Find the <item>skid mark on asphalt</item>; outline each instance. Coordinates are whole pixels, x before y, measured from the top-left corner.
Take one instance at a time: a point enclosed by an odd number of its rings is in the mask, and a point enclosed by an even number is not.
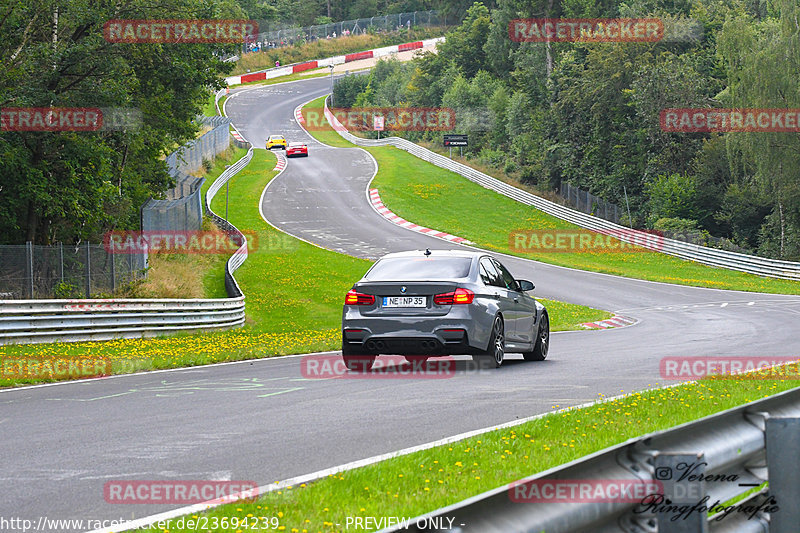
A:
[[[117,446],[104,449],[100,452],[96,451],[95,455],[114,461],[122,456],[128,460],[134,459],[143,461],[164,460],[176,457],[184,457],[203,449],[214,449],[235,441],[246,433],[242,431],[234,432],[228,431],[223,434],[214,434],[207,431],[181,433],[180,438],[173,438],[157,436],[148,436],[146,441],[129,440]],[[159,463],[159,467],[164,465]]]
[[[289,381],[289,377],[263,379],[257,378],[236,378],[216,380],[201,379],[186,381],[178,381],[162,380],[157,384],[135,387],[119,393],[92,397],[78,398],[44,398],[50,401],[62,401],[91,402],[136,394],[141,394],[167,398],[190,395],[207,392],[225,392],[229,393],[246,392],[266,392],[255,397],[269,397],[289,392],[293,392],[304,389],[301,387],[278,386],[277,381]]]
[[[90,471],[84,469],[80,470],[68,469],[30,469],[32,470],[15,472],[14,477],[6,476],[0,477],[0,481],[16,481],[35,480],[58,481],[62,481],[79,478],[81,475],[90,473]]]
[[[78,479],[89,481],[94,480],[115,479],[113,480],[126,479],[133,479],[139,477],[148,475],[157,477],[159,479],[198,479],[216,481],[227,481],[232,479],[233,472],[229,471],[204,471],[192,472],[165,470],[156,472],[150,471],[118,472],[110,474],[87,476],[83,476]]]
[[[800,310],[800,300],[762,300],[758,301],[746,300],[741,301],[719,302],[709,302],[694,304],[688,304],[665,306],[660,306],[633,308],[624,309],[615,311],[618,313],[623,313],[639,311],[682,311],[690,309],[715,308],[725,309],[726,308],[759,306],[760,307],[779,307],[786,311],[795,312],[791,307],[796,307]]]

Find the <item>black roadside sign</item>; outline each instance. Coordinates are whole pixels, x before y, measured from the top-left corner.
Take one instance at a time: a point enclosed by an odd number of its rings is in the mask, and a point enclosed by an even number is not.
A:
[[[464,134],[463,135],[457,134],[444,134],[444,147],[450,147],[455,146],[464,147],[468,146],[468,135]]]

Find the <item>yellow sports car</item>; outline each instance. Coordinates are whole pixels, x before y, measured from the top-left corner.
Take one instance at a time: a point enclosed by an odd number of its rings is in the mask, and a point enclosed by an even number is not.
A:
[[[287,141],[285,137],[281,135],[270,135],[266,142],[266,149],[270,150],[274,147],[279,147],[286,150],[287,146]]]

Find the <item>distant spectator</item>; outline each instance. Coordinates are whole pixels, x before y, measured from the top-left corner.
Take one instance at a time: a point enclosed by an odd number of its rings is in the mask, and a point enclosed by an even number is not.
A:
[[[275,67],[280,67],[280,63],[279,60],[276,60],[275,63]]]
[[[336,32],[335,31],[332,33],[332,37],[335,39],[337,36]]]

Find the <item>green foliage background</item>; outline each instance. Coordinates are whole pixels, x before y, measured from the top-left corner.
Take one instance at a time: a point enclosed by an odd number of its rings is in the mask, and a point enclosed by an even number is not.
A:
[[[682,1],[638,0],[589,2],[581,0],[499,0],[496,5],[473,4],[461,25],[450,33],[436,54],[429,53],[410,63],[385,61],[363,79],[343,80],[335,89],[336,105],[451,107],[457,111],[457,133],[470,133],[469,157],[544,191],[554,191],[565,181],[624,207],[627,195],[635,227],[671,229],[697,229],[728,240],[745,249],[771,257],[800,260],[800,137],[795,133],[667,133],[660,128],[659,115],[663,108],[800,108],[800,6],[792,0],[690,0]],[[656,43],[519,43],[509,39],[508,22],[516,18],[659,17],[664,21],[668,37]],[[441,144],[441,132],[403,132],[408,138]]]
[[[122,131],[71,132],[0,131],[0,243],[71,243],[89,239],[98,243],[105,230],[139,228],[139,207],[150,197],[160,197],[172,184],[162,157],[195,136],[199,128],[194,122],[209,91],[223,86],[220,76],[228,72],[232,66],[218,58],[237,50],[236,44],[111,44],[103,38],[103,24],[112,19],[241,19],[246,15],[237,4],[229,1],[167,0],[154,4],[140,0],[117,4],[89,0],[43,1],[12,0],[0,4],[0,104],[2,108],[55,107],[80,108],[122,108],[141,111],[142,125]]]

